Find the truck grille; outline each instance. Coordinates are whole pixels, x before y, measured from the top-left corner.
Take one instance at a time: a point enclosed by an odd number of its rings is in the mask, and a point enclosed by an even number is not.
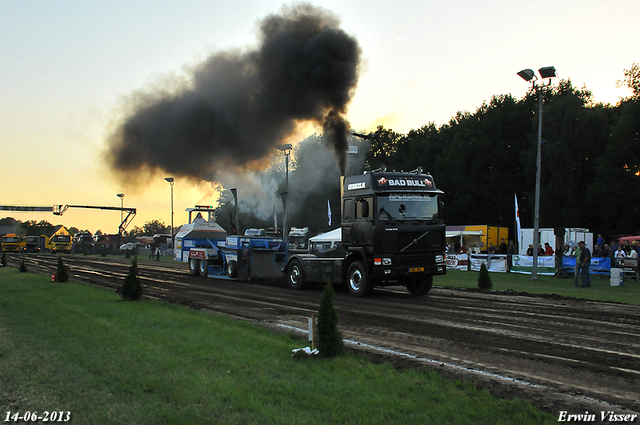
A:
[[[443,253],[444,245],[444,227],[430,229],[428,234],[423,237],[400,253],[400,250],[406,247],[423,234],[425,230],[414,232],[415,231],[406,232],[402,231],[392,232],[384,232],[382,239],[382,252],[394,252],[404,257],[409,256],[418,258],[427,254]]]

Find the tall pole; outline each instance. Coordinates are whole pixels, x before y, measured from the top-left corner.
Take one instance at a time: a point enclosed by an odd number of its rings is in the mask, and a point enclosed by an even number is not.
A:
[[[285,173],[285,189],[284,194],[288,194],[288,179],[289,161],[289,157],[292,146],[291,144],[285,144],[275,147],[279,150],[284,153],[285,157],[286,170]],[[284,195],[283,198],[284,215],[283,232],[283,237],[286,243],[288,243],[288,233],[287,229],[288,223],[288,209],[286,201],[286,195]]]
[[[534,226],[533,245],[534,243],[533,256],[532,280],[537,280],[538,259],[539,233],[540,184],[541,172],[541,156],[542,134],[542,123],[543,101],[543,93],[540,86],[534,84],[539,99],[538,106],[538,126],[537,149],[536,174],[535,200],[534,209]]]
[[[538,246],[540,245],[539,236],[539,219],[540,197],[541,159],[542,131],[543,95],[543,84],[536,84],[537,77],[532,69],[525,69],[517,73],[517,74],[526,81],[532,83],[538,97],[538,126],[537,149],[536,172],[535,194],[534,215],[534,221],[533,250],[532,255],[533,259],[532,272],[532,280],[537,280],[538,258]],[[549,86],[551,83],[551,78],[556,78],[556,71],[554,66],[541,67],[538,71],[543,80],[549,77]]]
[[[175,247],[174,232],[174,213],[173,198],[173,194],[174,178],[172,177],[166,177],[165,179],[170,185],[171,207],[171,225],[170,229],[172,242],[172,251]]]
[[[174,230],[173,232],[174,226],[174,215],[173,196],[173,190],[174,182],[172,182],[170,183],[171,191],[171,226],[172,244],[173,247],[173,240]]]
[[[122,226],[123,218],[123,205],[124,193],[117,193],[119,194],[115,195],[121,199],[121,224]],[[119,233],[121,237],[122,235],[122,231],[120,229]]]
[[[288,225],[288,206],[286,203],[284,214],[284,222],[283,224],[284,228],[283,230],[284,234],[283,236],[286,244],[288,245],[289,240],[287,227]],[[288,180],[289,162],[289,158],[290,150],[286,150],[285,153],[286,173],[285,171],[286,176],[285,181],[285,193],[289,194],[288,193]]]

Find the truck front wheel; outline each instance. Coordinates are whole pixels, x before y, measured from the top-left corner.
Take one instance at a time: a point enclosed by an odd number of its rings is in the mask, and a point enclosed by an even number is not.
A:
[[[423,276],[417,276],[409,278],[406,285],[407,289],[411,294],[415,296],[419,296],[427,294],[430,290],[432,286],[433,282],[433,275],[425,275]]]
[[[372,289],[372,285],[367,275],[365,265],[359,261],[355,261],[349,266],[347,274],[347,288],[351,294],[357,297],[362,297],[368,294]]]
[[[303,289],[305,285],[305,279],[304,270],[300,261],[294,258],[289,265],[287,271],[287,279],[289,287],[293,289],[298,290]]]

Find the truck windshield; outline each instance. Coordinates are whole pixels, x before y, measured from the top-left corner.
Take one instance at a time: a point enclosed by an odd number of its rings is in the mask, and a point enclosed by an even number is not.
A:
[[[71,239],[70,236],[66,235],[61,235],[57,236],[54,236],[53,239],[54,242],[70,242]]]
[[[3,237],[3,243],[15,243],[19,242],[19,238],[17,237]]]
[[[438,220],[440,217],[438,205],[438,197],[436,194],[414,193],[391,193],[379,195],[377,199],[378,217],[381,220]]]

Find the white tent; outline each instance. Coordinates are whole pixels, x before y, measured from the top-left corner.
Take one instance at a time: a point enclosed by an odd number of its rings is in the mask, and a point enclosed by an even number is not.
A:
[[[332,242],[336,241],[340,243],[342,234],[342,228],[340,227],[325,233],[310,238],[310,243],[317,242]]]
[[[480,229],[475,231],[446,231],[445,235],[448,243],[452,243],[454,239],[457,239],[460,246],[466,245],[472,247],[475,253],[479,253],[481,249],[481,237],[483,233]]]

